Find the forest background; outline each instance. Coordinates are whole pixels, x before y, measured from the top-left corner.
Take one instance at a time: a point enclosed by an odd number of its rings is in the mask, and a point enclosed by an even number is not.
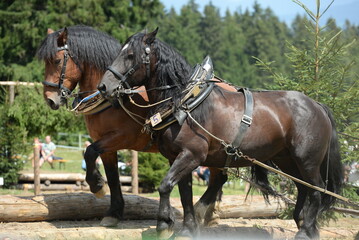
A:
[[[177,12],[173,9],[166,11],[160,0],[72,0],[62,1],[14,0],[16,1],[0,1],[0,81],[42,82],[44,74],[44,63],[37,60],[36,51],[41,42],[46,36],[48,27],[57,30],[67,26],[83,24],[108,33],[123,43],[130,35],[145,29],[152,30],[158,26],[159,32],[158,37],[174,47],[193,65],[200,62],[206,55],[210,55],[213,61],[216,75],[236,85],[256,89],[270,89],[299,90],[313,98],[330,106],[336,118],[342,149],[343,161],[349,164],[358,159],[358,151],[355,147],[358,143],[358,128],[359,124],[358,101],[359,97],[358,84],[359,68],[357,64],[359,57],[359,27],[347,21],[344,27],[338,27],[334,19],[329,19],[325,25],[316,30],[316,19],[303,9],[303,14],[297,16],[290,26],[280,21],[270,8],[263,8],[255,2],[251,10],[228,12],[222,17],[219,9],[211,4],[206,5],[201,12],[195,1],[191,0]],[[8,87],[0,87],[0,175],[5,175],[8,180],[16,181],[16,173],[21,167],[21,162],[13,158],[14,154],[21,154],[29,149],[23,146],[31,147],[33,137],[48,134],[55,136],[58,132],[77,133],[87,133],[82,116],[75,116],[64,108],[58,111],[52,111],[45,103],[42,96],[42,85],[34,87],[17,87],[14,103],[9,105]],[[161,169],[163,175],[164,158],[142,154],[142,161],[147,167],[143,171],[153,172]],[[293,1],[293,7],[301,7]],[[161,178],[156,176],[157,185]]]

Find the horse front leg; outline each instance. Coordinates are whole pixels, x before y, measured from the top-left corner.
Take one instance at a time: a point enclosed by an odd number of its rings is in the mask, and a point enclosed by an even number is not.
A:
[[[99,141],[96,141],[96,142],[88,146],[86,149],[84,156],[86,164],[86,181],[89,185],[91,192],[95,194],[95,196],[100,198],[104,197],[106,193],[105,182],[98,168],[96,163],[96,159],[99,157],[100,153],[102,150],[98,148],[99,144]]]
[[[110,203],[110,207],[100,224],[102,226],[108,227],[112,227],[117,225],[120,219],[123,219],[124,205],[124,201],[121,188],[119,177],[118,165],[117,154],[116,152],[110,152],[101,154],[101,156],[104,166],[106,174],[108,185],[110,189],[111,199]]]
[[[194,234],[197,229],[197,225],[195,221],[192,199],[192,195],[191,174],[193,169],[199,165],[192,161],[193,157],[190,153],[186,153],[182,152],[182,153],[178,155],[165,177],[162,181],[160,186],[158,190],[160,195],[160,202],[158,214],[157,225],[157,234],[159,239],[168,239],[173,233],[173,228],[175,220],[171,207],[170,202],[170,194],[176,184],[180,182],[179,186],[180,188],[181,200],[184,210],[184,224],[181,233],[188,235]]]
[[[180,232],[180,233],[177,234],[182,237],[187,237],[191,238],[192,237],[192,233],[194,233],[198,231],[196,222],[193,204],[192,178],[192,174],[191,173],[187,175],[183,177],[183,179],[179,181],[178,185],[181,198],[181,202],[183,207],[184,215],[183,226]]]

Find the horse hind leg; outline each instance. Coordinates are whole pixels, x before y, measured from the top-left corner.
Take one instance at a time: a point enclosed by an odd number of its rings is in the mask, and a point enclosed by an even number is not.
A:
[[[304,208],[308,194],[308,189],[300,183],[294,182],[297,188],[298,192],[294,211],[293,212],[293,218],[299,230],[301,229],[304,222],[304,212],[305,212]],[[290,175],[299,179],[302,179],[302,176],[297,165],[293,159],[292,158],[284,157],[280,157],[282,158],[278,158],[274,161],[279,168],[284,172]]]
[[[221,189],[223,185],[227,180],[228,178],[227,174],[223,174],[221,170],[214,168],[210,168],[210,179],[208,187],[206,191],[194,206],[196,216],[196,220],[198,224],[206,226],[216,224],[216,220],[218,219],[218,215],[216,215],[217,208],[216,203],[217,198],[221,193]]]
[[[303,224],[304,218],[304,207],[307,197],[307,188],[306,188],[302,185],[298,183],[296,183],[297,189],[298,190],[297,199],[295,206],[295,208],[293,214],[293,218],[295,221],[298,229],[300,229],[302,224]]]
[[[308,199],[305,201],[305,195],[301,196],[301,200],[303,203],[308,200],[308,207],[304,210],[300,210],[301,206],[295,213],[298,217],[294,216],[296,217],[299,225],[299,231],[296,236],[296,239],[319,239],[319,231],[317,227],[317,217],[320,211],[321,205],[321,201],[322,197],[320,192],[307,187],[301,186],[298,190],[302,188],[301,192],[307,192]],[[320,174],[320,163],[318,163],[318,166],[313,166],[316,158],[311,158],[307,160],[313,164],[302,164],[299,166],[307,166],[307,168],[302,168],[301,171],[303,178],[303,180],[313,185],[320,187],[324,187],[324,184]],[[304,223],[300,224],[302,218],[301,214],[303,213],[303,222]]]

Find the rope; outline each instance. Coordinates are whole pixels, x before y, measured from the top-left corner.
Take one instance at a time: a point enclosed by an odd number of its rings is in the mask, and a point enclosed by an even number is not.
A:
[[[165,99],[153,104],[143,105],[138,104],[133,100],[131,96],[129,96],[130,102],[134,105],[138,107],[145,108],[149,108],[160,104],[164,102],[168,101],[172,99],[172,97],[170,97],[166,99]],[[121,98],[120,96],[119,98]]]
[[[136,117],[141,119],[144,120],[146,119],[144,118],[143,117],[131,112],[131,111],[128,110],[124,105],[121,97],[119,98],[117,98],[120,105],[129,116],[137,123],[143,127],[144,125],[145,124],[141,122],[137,119],[136,118]]]
[[[92,98],[93,97],[94,97],[100,93],[97,91],[96,92],[84,98],[71,110],[69,111],[74,111],[84,102]]]

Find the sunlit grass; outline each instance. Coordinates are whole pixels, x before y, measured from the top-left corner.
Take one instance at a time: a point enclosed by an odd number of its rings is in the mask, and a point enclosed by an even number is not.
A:
[[[59,169],[59,163],[55,163],[53,170],[49,163],[45,162],[41,168],[40,172],[50,172],[58,173],[65,172],[82,173],[86,173],[81,169],[81,164],[83,157],[81,150],[77,150],[61,148],[56,148],[55,156],[61,157],[69,161],[65,163],[65,168]],[[236,195],[245,194],[245,189],[246,185],[243,181],[239,180],[231,180],[226,183],[223,188],[224,195]],[[193,196],[200,196],[204,193],[207,188],[203,181],[198,182],[195,178],[193,181]],[[0,194],[2,195],[6,194],[15,195],[20,195],[25,192],[20,190],[6,189],[0,189]],[[31,159],[26,161],[23,171],[28,172],[33,172],[32,164]],[[178,188],[176,185],[171,194],[171,197],[180,197],[179,194]],[[154,191],[156,192],[141,195],[151,197],[159,197],[158,191]],[[100,172],[104,175],[103,165],[100,165]],[[30,193],[31,195],[33,191],[25,193],[26,195]]]
[[[55,152],[55,156],[60,157],[61,157],[66,160],[69,160],[62,166],[64,166],[61,170],[59,167],[59,163],[54,163],[54,168],[53,170],[48,162],[44,163],[41,168],[40,171],[47,172],[67,172],[80,173],[84,173],[84,172],[81,167],[81,163],[83,158],[81,150],[77,150],[61,148],[58,147]],[[28,172],[29,171],[33,171],[31,159],[30,159],[26,161],[26,162],[23,170]]]
[[[223,186],[223,194],[226,195],[238,195],[245,194],[245,187],[246,187],[245,183],[239,180],[228,182]],[[203,195],[203,194],[207,188],[208,187],[201,182],[199,183],[195,180],[194,179],[192,188],[193,190],[193,195],[195,196],[199,196]],[[180,197],[179,193],[178,186],[175,186],[171,194],[171,197]],[[159,195],[158,191],[154,191],[156,192],[146,194],[142,194],[142,195],[150,197],[159,197]]]

